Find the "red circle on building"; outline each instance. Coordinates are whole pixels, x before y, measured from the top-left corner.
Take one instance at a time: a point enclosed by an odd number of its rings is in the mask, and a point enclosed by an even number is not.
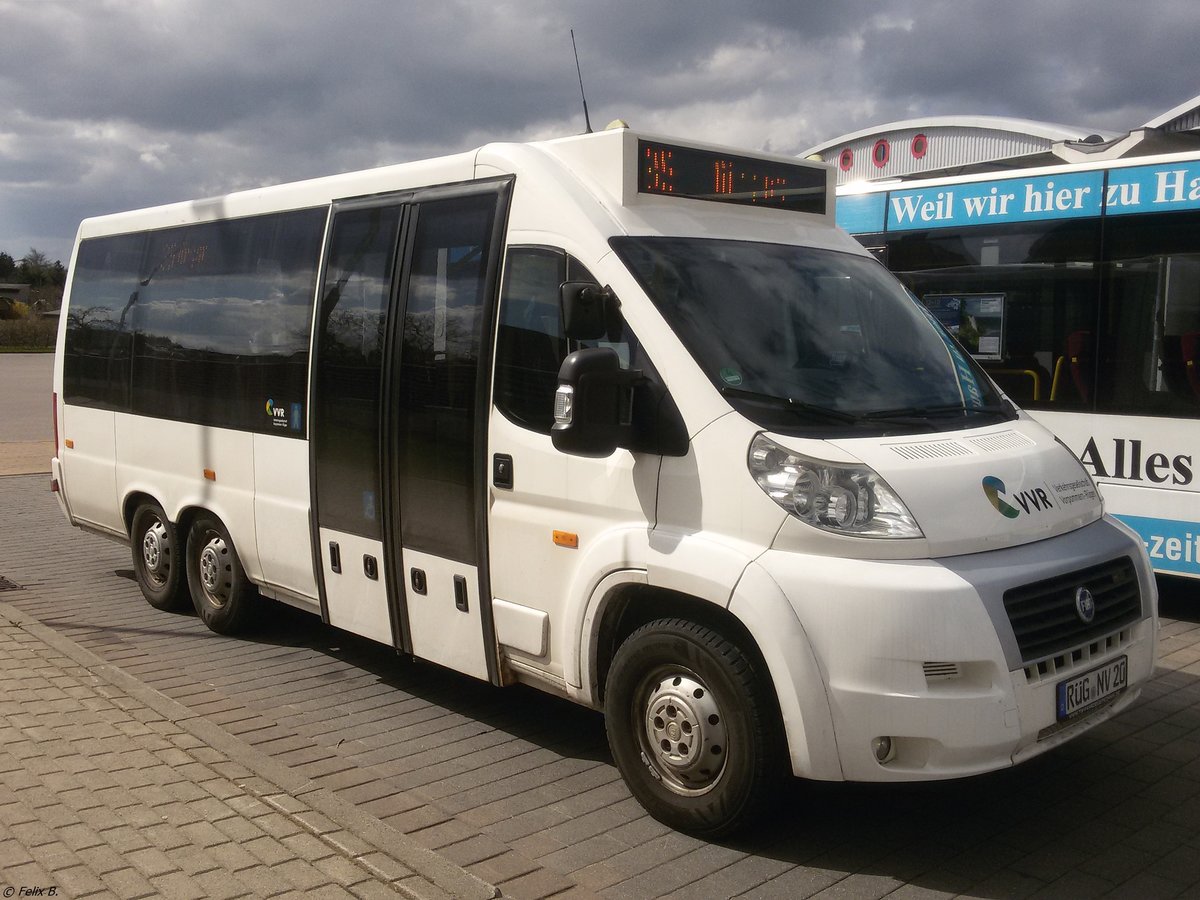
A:
[[[887,140],[881,138],[875,144],[872,151],[872,161],[877,168],[883,168],[888,162],[890,158],[890,146]]]
[[[839,167],[844,172],[848,172],[852,168],[854,160],[854,154],[852,148],[844,148],[839,155]]]
[[[912,139],[911,148],[912,156],[916,159],[920,159],[924,157],[928,150],[928,137],[924,134],[918,134]]]

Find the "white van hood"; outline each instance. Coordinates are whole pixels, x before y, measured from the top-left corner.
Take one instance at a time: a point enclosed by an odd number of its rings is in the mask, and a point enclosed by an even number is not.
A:
[[[1093,482],[1073,454],[1041,426],[1024,416],[1018,420],[986,428],[932,435],[837,440],[828,442],[874,469],[908,507],[926,537],[928,554],[933,557],[963,554],[1028,543],[1071,531],[1100,518],[1104,507]]]

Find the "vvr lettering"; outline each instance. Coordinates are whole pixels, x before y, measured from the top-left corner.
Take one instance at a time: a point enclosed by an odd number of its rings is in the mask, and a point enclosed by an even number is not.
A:
[[[1044,488],[1036,488],[1031,490],[1022,490],[1013,495],[1015,500],[1026,514],[1033,512],[1044,511],[1053,507],[1053,503]]]

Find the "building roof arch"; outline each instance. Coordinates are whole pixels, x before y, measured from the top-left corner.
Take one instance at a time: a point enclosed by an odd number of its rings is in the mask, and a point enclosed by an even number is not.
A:
[[[1108,143],[1115,135],[1086,128],[1019,118],[981,115],[947,115],[896,121],[852,132],[810,148],[802,156],[820,159],[838,168],[838,183],[917,176],[1016,158],[1029,158],[1051,153],[1056,145],[1068,143]]]

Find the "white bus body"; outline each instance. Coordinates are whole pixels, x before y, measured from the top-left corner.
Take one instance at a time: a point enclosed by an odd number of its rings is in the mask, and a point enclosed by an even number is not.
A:
[[[242,628],[259,593],[309,610],[330,624],[496,684],[523,681],[605,711],[614,758],[650,813],[679,828],[713,836],[740,826],[760,805],[781,765],[806,779],[888,781],[947,778],[995,770],[1045,751],[1130,706],[1154,667],[1156,588],[1141,542],[1104,512],[1081,464],[1031,417],[1004,402],[979,369],[833,219],[831,171],[793,160],[669,143],[621,130],[540,143],[489,145],[471,153],[83,221],[76,244],[57,346],[55,487],[69,521],[130,543],[142,593],[161,609],[190,602],[215,631]]]
[[[966,176],[843,186],[836,217],[954,328],[955,303],[964,322],[972,307],[990,305],[985,335],[970,335],[972,353],[1007,392],[1070,446],[1099,485],[1108,511],[1139,533],[1156,572],[1200,578],[1200,458],[1194,448],[1200,405],[1200,153],[1185,153]]]

